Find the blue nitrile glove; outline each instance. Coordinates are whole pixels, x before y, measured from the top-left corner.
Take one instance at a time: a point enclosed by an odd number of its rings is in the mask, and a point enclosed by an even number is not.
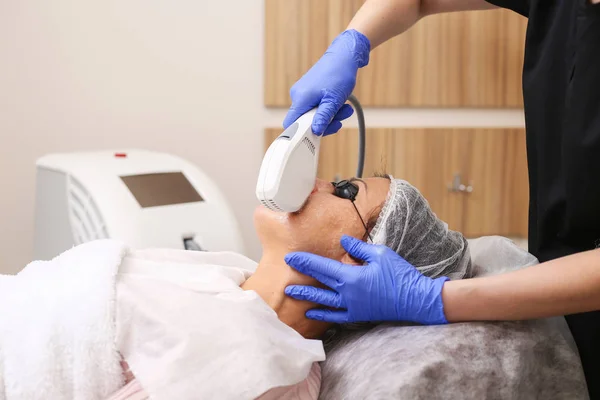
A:
[[[370,48],[370,43],[367,37],[355,30],[347,30],[339,35],[332,43],[318,62],[302,77],[297,81],[291,89],[291,96],[292,104],[284,120],[283,126],[286,128],[308,111],[318,106],[317,112],[313,120],[312,129],[315,134],[331,134],[337,132],[342,126],[340,121],[351,116],[353,111],[350,105],[344,105],[355,86],[358,69],[368,64]]]
[[[341,310],[312,309],[307,312],[306,316],[312,319],[335,323],[382,321],[407,321],[425,324],[443,324],[448,323],[445,317],[441,293],[444,283],[449,279],[445,277],[434,279],[426,277],[392,250],[386,246],[368,244],[349,236],[343,236],[340,242],[349,254],[358,259],[366,261],[368,264],[360,266],[349,265],[313,254],[300,252],[288,254],[285,259],[288,264],[300,272],[316,279],[333,290],[329,290],[308,286],[288,286],[285,290],[286,294],[299,300],[306,300]]]

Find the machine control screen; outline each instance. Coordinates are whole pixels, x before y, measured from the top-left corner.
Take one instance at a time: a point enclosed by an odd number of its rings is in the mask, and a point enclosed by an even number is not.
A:
[[[182,172],[173,172],[171,173],[159,173],[123,176],[120,177],[142,208],[172,205],[205,201],[188,180]]]

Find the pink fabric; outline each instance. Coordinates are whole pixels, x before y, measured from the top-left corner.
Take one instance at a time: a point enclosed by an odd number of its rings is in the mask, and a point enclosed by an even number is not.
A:
[[[136,379],[133,379],[122,388],[111,396],[108,400],[148,400],[149,398],[147,394]]]
[[[319,363],[313,363],[311,370],[307,378],[303,381],[293,386],[275,388],[267,392],[259,397],[258,400],[317,400],[320,391],[321,381],[321,371]]]
[[[316,400],[319,394],[321,383],[321,370],[318,363],[314,363],[308,376],[305,380],[293,386],[273,389],[260,396],[257,400]],[[111,396],[108,400],[148,400],[149,398],[140,384],[134,377],[133,380],[129,381],[125,386]],[[128,366],[123,362],[125,376],[131,377]]]

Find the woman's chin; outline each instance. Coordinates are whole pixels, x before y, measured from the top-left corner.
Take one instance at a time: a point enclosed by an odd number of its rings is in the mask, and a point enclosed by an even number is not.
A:
[[[270,218],[280,218],[288,216],[290,213],[279,211],[272,210],[266,207],[261,204],[256,207],[254,211],[254,217],[255,219]]]
[[[278,232],[280,232],[284,227],[288,225],[290,214],[271,210],[261,205],[260,205],[255,208],[253,217],[255,229],[261,239],[265,236],[264,239],[270,238]]]

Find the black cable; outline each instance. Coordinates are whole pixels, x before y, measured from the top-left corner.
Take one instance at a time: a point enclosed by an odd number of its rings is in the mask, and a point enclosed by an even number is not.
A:
[[[363,109],[359,101],[354,95],[350,95],[347,102],[351,103],[355,110],[358,121],[359,141],[359,147],[358,162],[356,176],[358,178],[362,178],[364,168],[365,152],[365,146],[366,127]]]
[[[373,242],[372,238],[368,229],[367,225],[364,221],[354,201],[351,201],[351,202],[355,209],[365,229],[365,233],[370,240],[372,242]]]

